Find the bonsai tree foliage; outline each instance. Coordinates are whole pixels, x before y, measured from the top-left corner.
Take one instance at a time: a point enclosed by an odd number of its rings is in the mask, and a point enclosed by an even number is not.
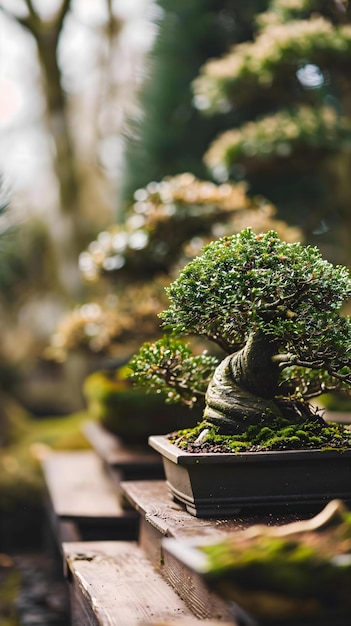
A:
[[[193,405],[206,393],[202,427],[215,426],[218,433],[226,435],[240,435],[251,427],[264,427],[282,419],[285,424],[315,423],[319,429],[327,425],[308,400],[334,388],[349,389],[351,382],[351,320],[340,312],[343,302],[351,296],[351,278],[348,270],[324,260],[317,248],[281,241],[275,231],[257,235],[248,227],[238,234],[222,238],[205,246],[202,255],[190,261],[167,290],[171,306],[160,314],[164,326],[173,333],[157,343],[144,345],[132,361],[133,378],[151,387],[168,388],[169,400],[182,400]],[[193,335],[212,342],[225,354],[221,361],[206,354],[191,356],[190,351],[177,337],[184,335]]]
[[[94,302],[86,302],[78,306],[61,320],[51,338],[50,345],[46,351],[46,356],[62,362],[66,360],[69,352],[78,350],[120,359],[131,356],[142,342],[160,337],[160,326],[157,314],[168,304],[164,288],[186,262],[198,254],[204,244],[222,235],[240,231],[244,224],[262,230],[274,229],[288,241],[296,241],[301,235],[300,230],[276,218],[276,208],[263,197],[249,197],[244,183],[233,184],[229,183],[217,185],[209,181],[199,179],[187,172],[177,176],[165,178],[158,182],[152,181],[147,186],[136,191],[134,201],[123,224],[115,224],[103,231],[99,235],[79,257],[79,265],[85,282],[98,287],[99,291]]]
[[[152,11],[155,22],[156,36],[151,49],[145,60],[145,69],[138,96],[139,109],[130,120],[125,139],[125,168],[122,185],[122,198],[129,202],[135,191],[152,180],[159,180],[165,176],[175,175],[187,170],[199,177],[204,177],[207,173],[202,157],[208,145],[217,134],[237,122],[237,112],[232,111],[205,119],[194,106],[191,83],[206,60],[224,54],[228,47],[237,42],[252,38],[255,14],[265,9],[268,0],[161,0],[155,0]]]
[[[335,246],[334,258],[345,265],[350,266],[350,211],[348,174],[350,167],[351,108],[350,87],[351,14],[350,3],[331,0],[270,0],[265,11],[256,16],[256,30],[251,41],[245,41],[233,46],[225,55],[208,60],[193,83],[194,102],[204,114],[212,115],[235,110],[244,117],[240,123],[229,127],[210,144],[204,158],[206,164],[216,180],[246,179],[253,193],[262,193],[273,201],[285,219],[293,215],[295,220],[303,228],[307,242],[312,243],[317,235]]]

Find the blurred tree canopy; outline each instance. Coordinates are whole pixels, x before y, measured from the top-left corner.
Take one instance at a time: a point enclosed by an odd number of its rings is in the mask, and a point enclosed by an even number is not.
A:
[[[254,30],[254,16],[267,7],[267,0],[162,0],[156,0],[158,32],[153,46],[147,57],[146,64],[147,76],[143,81],[139,96],[139,117],[131,121],[126,142],[124,183],[122,187],[122,199],[129,203],[137,189],[152,181],[160,181],[163,177],[188,171],[201,178],[208,178],[208,172],[202,158],[209,143],[219,132],[240,121],[243,115],[234,110],[220,111],[210,118],[204,119],[201,113],[194,106],[191,85],[201,66],[208,58],[225,53],[231,45],[252,38]]]
[[[8,195],[9,209],[5,218],[12,225],[11,230],[1,242],[0,305],[2,336],[1,355],[2,359],[1,380],[5,387],[10,379],[17,382],[16,390],[10,388],[30,409],[57,412],[81,403],[79,363],[74,369],[77,377],[43,361],[43,350],[58,320],[74,303],[88,297],[89,286],[82,279],[78,266],[79,254],[97,233],[111,222],[115,208],[122,126],[126,107],[132,108],[133,96],[145,48],[149,47],[150,32],[147,27],[145,3],[141,0],[139,10],[111,0],[88,4],[82,0],[59,0],[47,2],[38,0],[4,0],[0,12],[3,50],[1,83],[4,105],[0,112],[0,130],[1,134],[0,167]],[[139,38],[135,38],[134,28],[139,28]],[[57,381],[62,384],[58,393]]]
[[[95,7],[72,0],[44,3],[27,0],[12,3],[7,0],[2,5],[3,18],[29,52],[28,56],[34,57],[37,64],[36,83],[30,87],[38,93],[35,107],[43,109],[40,120],[44,130],[47,158],[51,163],[52,172],[45,191],[47,195],[47,210],[41,214],[53,252],[52,282],[71,298],[81,297],[83,288],[77,268],[78,253],[100,229],[112,218],[115,199],[115,186],[118,174],[111,175],[111,161],[119,159],[116,155],[117,135],[121,128],[124,108],[130,100],[136,81],[135,71],[140,61],[140,50],[126,54],[124,30],[127,21],[110,0],[104,0]],[[36,205],[45,204],[37,189],[34,201]],[[90,51],[78,51],[77,44],[79,40],[84,49],[90,43]],[[129,71],[126,77],[121,76],[120,69],[125,64]],[[30,202],[22,199],[23,209],[28,211]],[[38,144],[37,151],[44,150]],[[39,180],[35,186],[40,189]],[[112,121],[112,109],[115,117]]]
[[[332,260],[351,266],[351,187],[349,181],[351,162],[351,22],[351,11],[349,3],[332,0],[271,0],[265,12],[256,15],[254,40],[236,44],[225,54],[204,64],[193,84],[196,105],[209,119],[222,111],[233,111],[242,116],[242,121],[218,136],[210,145],[204,160],[213,176],[218,180],[247,180],[251,193],[262,193],[276,204],[282,217],[301,226],[308,241],[318,244]]]

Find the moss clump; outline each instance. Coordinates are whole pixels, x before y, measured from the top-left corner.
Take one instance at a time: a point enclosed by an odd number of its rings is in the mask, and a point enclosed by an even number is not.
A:
[[[351,520],[350,515],[339,501],[329,503],[329,509],[339,507],[333,516],[326,516],[327,508],[319,514],[319,518],[324,517],[324,522],[317,527],[311,519],[278,528],[263,526],[252,527],[246,531],[230,535],[222,541],[198,547],[206,556],[209,581],[220,594],[228,599],[236,601],[254,615],[261,617],[290,617],[294,615],[314,614],[343,609],[350,609],[351,601],[349,590],[351,582]]]
[[[217,427],[209,427],[205,421],[198,424],[195,428],[178,431],[170,435],[170,441],[182,449],[192,452],[212,451],[217,452],[247,452],[310,449],[332,449],[349,448],[351,444],[351,431],[344,425],[335,423],[323,424],[307,420],[299,424],[292,424],[285,418],[273,418],[266,417],[261,424],[249,426],[245,432],[237,435],[221,435]]]

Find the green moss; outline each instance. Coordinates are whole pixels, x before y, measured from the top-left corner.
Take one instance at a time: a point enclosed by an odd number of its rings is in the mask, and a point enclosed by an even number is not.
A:
[[[37,420],[27,417],[25,427],[21,432],[21,436],[7,446],[0,448],[0,509],[11,508],[19,504],[35,504],[41,501],[43,492],[43,481],[39,458],[49,450],[69,450],[86,448],[90,446],[81,431],[82,422],[87,419],[87,414],[83,412],[64,417],[58,417]]]
[[[231,536],[220,542],[199,547],[208,556],[208,568],[211,579],[217,586],[226,583],[226,593],[230,584],[237,588],[272,592],[302,599],[316,598],[321,606],[336,606],[346,600],[349,604],[349,586],[351,575],[351,561],[347,558],[341,567],[334,558],[337,555],[348,555],[350,546],[348,538],[351,532],[350,516],[348,513],[339,523],[316,533],[312,532],[299,533],[285,537],[269,536],[263,532],[255,536],[243,538]]]
[[[347,448],[351,446],[351,431],[342,424],[330,423],[323,424],[307,421],[301,424],[293,425],[284,418],[270,418],[267,425],[263,419],[261,424],[250,426],[244,433],[236,435],[220,435],[215,427],[208,428],[206,422],[199,423],[195,428],[179,431],[170,436],[172,442],[181,448],[199,452],[213,447],[219,451],[228,452],[259,451],[301,449],[324,449]]]
[[[146,444],[150,434],[162,434],[186,424],[195,425],[203,412],[195,408],[190,410],[186,405],[172,404],[166,404],[166,394],[134,387],[131,378],[128,378],[129,368],[125,367],[114,371],[97,371],[86,378],[84,386],[84,393],[87,403],[87,409],[90,417],[101,422],[106,429],[120,437],[127,444]]]

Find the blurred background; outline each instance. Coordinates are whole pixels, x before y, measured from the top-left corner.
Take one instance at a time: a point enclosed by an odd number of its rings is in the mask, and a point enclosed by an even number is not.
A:
[[[351,11],[347,0],[3,0],[0,12],[0,197],[1,203],[0,226],[0,583],[5,581],[8,595],[0,596],[0,623],[8,626],[27,622],[12,600],[32,564],[14,561],[12,555],[39,543],[43,488],[39,460],[52,449],[74,449],[88,446],[80,428],[85,419],[98,419],[117,435],[126,415],[137,411],[124,366],[143,341],[160,336],[158,313],[168,305],[164,289],[184,264],[210,240],[251,226],[255,231],[276,230],[282,239],[317,245],[328,260],[351,267]],[[143,429],[151,435],[155,405],[143,403]]]

